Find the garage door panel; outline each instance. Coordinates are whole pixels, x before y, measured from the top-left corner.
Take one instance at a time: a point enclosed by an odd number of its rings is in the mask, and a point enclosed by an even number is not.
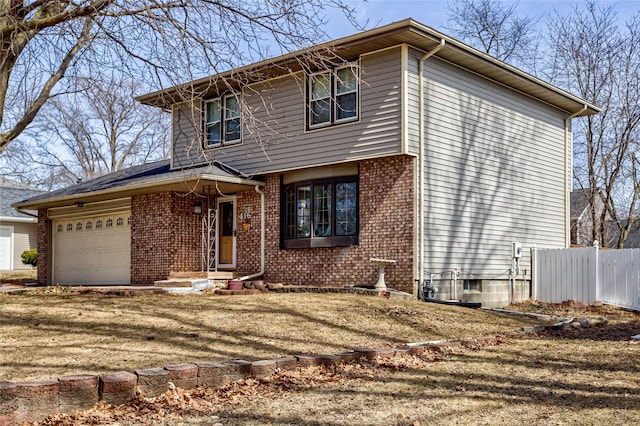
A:
[[[11,270],[13,265],[12,264],[13,252],[12,248],[13,244],[12,239],[13,231],[13,227],[5,226],[0,226],[0,270]]]
[[[96,216],[70,220],[59,220],[54,222],[54,282],[60,284],[130,284],[131,229],[128,221],[129,211],[106,217]]]

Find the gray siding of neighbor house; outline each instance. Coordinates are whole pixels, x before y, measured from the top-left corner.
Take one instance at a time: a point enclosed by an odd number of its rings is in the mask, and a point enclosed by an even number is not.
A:
[[[360,116],[358,121],[320,129],[306,130],[305,125],[306,103],[305,98],[305,75],[301,73],[251,85],[243,89],[243,100],[247,107],[243,119],[243,144],[204,151],[205,156],[196,141],[202,127],[202,116],[200,112],[192,113],[188,105],[179,105],[173,109],[174,168],[215,159],[248,174],[257,174],[398,154],[402,152],[401,135],[402,105],[402,71],[401,46],[361,56]]]
[[[437,273],[455,268],[462,268],[461,278],[478,279],[506,279],[511,265],[511,242],[518,241],[523,244],[523,255],[520,264],[530,278],[529,248],[535,244],[539,247],[565,247],[565,186],[564,119],[568,114],[534,100],[432,57],[425,62],[425,188],[425,272]],[[419,54],[412,51],[409,62],[418,60]],[[418,144],[410,143],[410,148],[415,150]],[[417,91],[417,85],[409,88]]]

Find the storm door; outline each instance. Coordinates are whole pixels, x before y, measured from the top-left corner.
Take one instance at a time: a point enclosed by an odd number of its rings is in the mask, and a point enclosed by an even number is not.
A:
[[[218,268],[229,268],[231,269],[236,267],[236,230],[235,197],[220,197],[217,205],[218,219],[217,221],[218,225],[217,233],[218,237],[218,264]]]

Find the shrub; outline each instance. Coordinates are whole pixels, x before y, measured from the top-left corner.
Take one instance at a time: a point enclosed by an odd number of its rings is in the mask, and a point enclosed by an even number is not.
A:
[[[21,254],[22,262],[26,265],[38,266],[37,265],[37,249],[31,249],[33,250],[29,250],[25,251]]]

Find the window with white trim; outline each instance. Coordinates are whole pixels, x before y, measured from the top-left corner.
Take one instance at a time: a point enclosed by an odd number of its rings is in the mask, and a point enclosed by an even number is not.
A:
[[[359,69],[357,65],[351,64],[346,66],[338,67],[332,70],[311,74],[308,79],[308,119],[307,124],[309,128],[314,128],[358,120],[359,90]]]
[[[206,147],[220,147],[240,143],[242,136],[241,101],[240,96],[234,93],[223,97],[209,100],[205,102],[205,123]]]

